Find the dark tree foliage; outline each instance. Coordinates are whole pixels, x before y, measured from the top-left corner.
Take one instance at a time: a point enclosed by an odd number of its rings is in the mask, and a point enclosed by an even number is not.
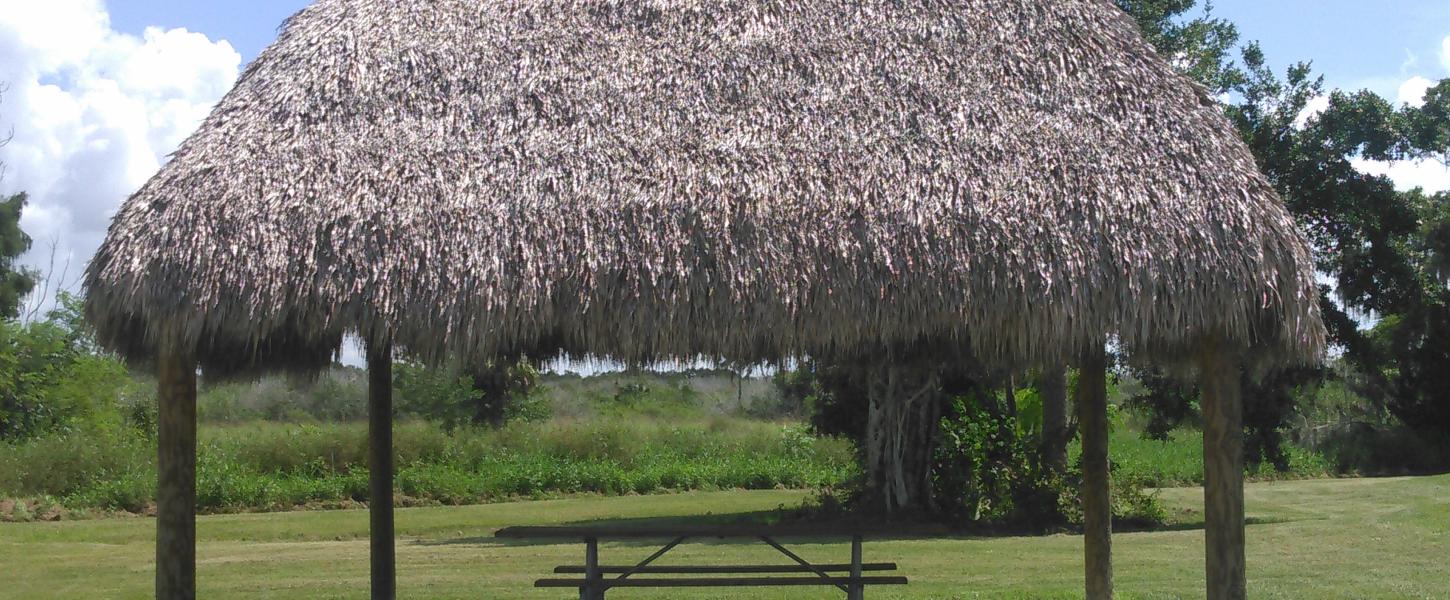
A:
[[[799,362],[794,369],[780,369],[772,377],[772,383],[778,393],[781,400],[772,414],[802,416],[814,414],[812,403],[814,398],[815,363],[807,359]]]
[[[1116,0],[1134,18],[1160,53],[1210,90],[1229,99],[1224,109],[1310,239],[1317,269],[1335,282],[1322,290],[1322,307],[1332,342],[1344,352],[1345,359],[1367,375],[1356,391],[1387,407],[1410,427],[1443,440],[1450,431],[1450,335],[1450,308],[1446,284],[1450,266],[1450,195],[1397,191],[1389,178],[1359,171],[1355,159],[1386,161],[1434,158],[1444,162],[1450,154],[1450,79],[1430,89],[1423,107],[1397,106],[1370,92],[1327,91],[1308,63],[1293,64],[1281,78],[1270,68],[1258,44],[1246,44],[1236,58],[1232,53],[1239,35],[1232,24],[1213,17],[1209,4],[1198,18],[1184,18],[1196,3],[1191,0]],[[1248,440],[1266,458],[1277,463],[1279,431],[1292,413],[1291,389],[1313,374],[1277,374],[1246,389]],[[1191,415],[1193,393],[1148,374],[1149,396],[1141,401],[1160,411],[1153,427],[1158,431]],[[1328,97],[1328,106],[1315,116],[1305,112],[1314,98]],[[1379,321],[1366,330],[1366,316]]]
[[[840,436],[859,442],[866,434],[869,402],[867,376],[869,370],[855,363],[829,363],[807,359],[800,362],[794,370],[780,372],[772,379],[777,391],[790,400],[809,408],[811,426],[818,434]],[[949,399],[968,394],[976,388],[975,382],[971,377],[955,372],[944,372],[941,376],[942,397]]]
[[[1245,398],[1243,417],[1245,440],[1244,452],[1246,463],[1252,467],[1266,462],[1282,472],[1290,469],[1289,458],[1283,445],[1287,442],[1284,429],[1297,411],[1297,391],[1318,381],[1325,375],[1318,369],[1279,370],[1261,378],[1254,378],[1248,373],[1243,374],[1242,384]],[[1153,368],[1128,367],[1127,371],[1144,386],[1145,391],[1123,400],[1125,406],[1149,417],[1142,435],[1150,439],[1167,440],[1172,431],[1184,425],[1198,425],[1201,419],[1197,386]]]
[[[33,289],[36,281],[35,272],[16,265],[16,259],[31,248],[32,240],[19,226],[21,214],[26,202],[26,194],[20,193],[0,201],[0,317],[11,319],[18,317],[21,302]]]
[[[1123,399],[1124,407],[1146,415],[1148,419],[1142,433],[1144,437],[1157,440],[1167,440],[1171,432],[1181,426],[1198,422],[1199,414],[1197,387],[1190,383],[1164,373],[1160,368],[1126,367],[1129,374],[1144,387],[1144,391]]]
[[[1243,73],[1228,60],[1239,39],[1237,28],[1230,22],[1212,16],[1212,2],[1206,2],[1201,15],[1190,20],[1182,17],[1198,4],[1198,0],[1115,0],[1116,4],[1137,22],[1145,37],[1159,53],[1215,95],[1227,93],[1243,83]]]
[[[1251,46],[1243,57],[1252,74],[1242,102],[1229,110],[1261,164],[1313,242],[1318,269],[1334,279],[1334,289],[1324,288],[1323,307],[1332,340],[1345,351],[1344,358],[1368,376],[1357,391],[1389,408],[1405,425],[1441,440],[1450,429],[1450,301],[1445,275],[1450,239],[1450,194],[1428,195],[1419,190],[1399,192],[1388,178],[1358,171],[1354,159],[1389,161],[1444,157],[1450,150],[1445,131],[1450,128],[1450,79],[1433,88],[1424,107],[1395,106],[1371,92],[1330,92],[1328,107],[1305,123],[1300,117],[1311,98],[1322,94],[1322,82],[1310,78],[1308,65],[1295,65],[1282,83],[1264,66],[1262,54]],[[1377,321],[1366,330],[1365,316]]]
[[[539,373],[532,363],[524,359],[512,361],[496,361],[471,370],[469,378],[476,393],[462,409],[473,426],[485,425],[496,428],[504,425],[508,417],[507,410],[511,403],[530,394],[538,385]]]
[[[76,297],[62,293],[58,299],[58,306],[41,320],[24,323],[13,320],[0,321],[0,442],[21,440],[54,433],[98,428],[116,408],[126,381],[126,371],[120,361],[94,353],[89,331],[76,316],[81,303]]]
[[[1256,379],[1245,373],[1242,383],[1245,397],[1252,400],[1243,405],[1243,422],[1245,430],[1244,455],[1247,465],[1254,466],[1266,463],[1283,472],[1290,470],[1289,457],[1284,447],[1287,442],[1285,431],[1286,425],[1297,412],[1297,399],[1302,388],[1322,380],[1324,373],[1317,369],[1293,369],[1274,372],[1263,378]]]
[[[1065,490],[1077,489],[1046,465],[1042,459],[1037,431],[1027,432],[1021,428],[1013,390],[977,386],[969,377],[944,379],[944,387],[952,387],[941,421],[938,446],[934,452],[933,487],[938,511],[951,522],[999,526],[1036,531],[1050,530],[1069,524],[1060,502]]]
[[[499,427],[512,418],[534,418],[528,411],[541,408],[531,401],[538,384],[538,371],[525,357],[509,361],[502,360],[475,368],[464,374],[448,369],[437,369],[405,362],[394,365],[394,387],[399,392],[398,413],[416,415],[442,425],[449,433],[461,427]]]
[[[818,434],[843,436],[853,441],[863,472],[849,500],[855,510],[891,517],[934,513],[938,497],[933,491],[936,441],[944,398],[941,389],[939,367],[921,363],[909,368],[898,365],[882,365],[874,361],[839,360],[828,362],[807,360],[800,363],[792,373],[777,375],[774,380],[778,391],[791,403],[790,396],[807,394],[800,403],[808,407],[812,427]],[[916,403],[908,402],[907,395],[913,396]]]
[[[35,286],[36,276],[34,271],[16,265],[16,259],[31,248],[32,240],[20,227],[21,215],[27,201],[27,194],[19,193],[0,199],[0,319],[14,319],[19,315],[21,302]],[[0,140],[0,148],[9,143],[9,137]],[[4,173],[4,164],[0,162],[0,178]],[[0,93],[5,89],[0,84]]]
[[[866,377],[867,371],[852,364],[826,364],[819,362],[805,364],[812,378],[811,404],[813,408],[810,421],[813,429],[823,435],[837,435],[859,442],[865,438],[869,401]]]
[[[967,373],[947,368],[939,373],[941,413],[937,429],[922,436],[921,443],[932,444],[931,452],[923,454],[929,461],[932,497],[928,507],[916,515],[945,520],[956,525],[1030,531],[1046,531],[1066,525],[1071,519],[1061,500],[1075,497],[1074,475],[1056,474],[1041,461],[1037,429],[1022,426],[1014,394],[1006,390],[985,387]],[[861,449],[867,433],[869,370],[861,365],[805,360],[790,371],[782,371],[773,378],[778,392],[808,407],[813,429],[819,434],[843,436],[856,442]],[[870,510],[869,490],[858,490],[851,502],[856,509]]]

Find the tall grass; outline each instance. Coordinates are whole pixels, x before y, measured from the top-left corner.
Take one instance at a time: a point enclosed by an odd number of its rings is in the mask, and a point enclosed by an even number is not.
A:
[[[1108,443],[1114,477],[1149,487],[1173,487],[1201,485],[1203,480],[1203,447],[1201,430],[1183,428],[1171,432],[1168,440],[1145,439],[1139,432],[1115,423]],[[1267,463],[1249,469],[1248,476],[1254,479],[1295,479],[1326,476],[1334,472],[1332,464],[1321,455],[1296,446],[1286,445],[1290,469],[1284,472],[1277,471]],[[1076,461],[1080,455],[1080,443],[1075,438],[1069,448],[1069,460]]]
[[[448,434],[427,423],[401,423],[395,430],[398,501],[407,504],[459,504],[576,493],[626,494],[684,490],[802,488],[830,485],[850,478],[856,469],[849,444],[838,439],[813,437],[797,426],[722,417],[679,422],[635,418],[515,422],[499,430],[471,429]],[[197,504],[202,511],[277,510],[314,504],[333,505],[367,499],[366,426],[361,424],[298,425],[258,423],[250,425],[202,428],[198,447]],[[0,496],[55,497],[71,509],[145,510],[154,500],[154,441],[136,434],[118,433],[107,436],[54,436],[11,447],[0,457]]]

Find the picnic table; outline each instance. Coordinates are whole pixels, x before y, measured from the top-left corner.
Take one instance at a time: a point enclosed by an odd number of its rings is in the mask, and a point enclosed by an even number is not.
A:
[[[561,565],[554,568],[555,574],[581,574],[576,578],[545,578],[536,580],[534,585],[541,588],[570,587],[578,588],[581,600],[603,600],[606,591],[613,588],[632,587],[833,586],[839,588],[849,600],[862,600],[867,585],[905,585],[908,578],[900,576],[865,576],[865,572],[895,571],[896,563],[864,563],[862,556],[863,537],[872,533],[862,529],[814,526],[715,525],[711,526],[615,526],[523,526],[500,529],[494,535],[499,538],[527,540],[546,539],[580,541],[585,545],[584,563],[580,565]],[[674,548],[690,539],[755,539],[763,542],[792,560],[794,564],[702,565],[658,565],[652,564]],[[776,540],[789,538],[849,538],[851,543],[850,563],[815,564],[804,559]],[[671,540],[662,547],[637,564],[611,565],[599,563],[599,544],[601,540],[638,540],[643,539]],[[696,576],[692,577],[647,577],[662,574]]]

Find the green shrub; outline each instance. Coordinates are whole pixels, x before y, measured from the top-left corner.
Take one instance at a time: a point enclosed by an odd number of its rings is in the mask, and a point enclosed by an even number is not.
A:
[[[367,413],[366,372],[358,368],[336,365],[312,378],[305,378],[271,375],[252,381],[203,382],[198,398],[198,417],[200,421],[214,423],[246,423],[261,420],[301,423],[312,422],[348,422],[365,420]]]
[[[1163,440],[1148,439],[1125,425],[1123,412],[1115,413],[1109,441],[1109,450],[1114,476],[1127,478],[1149,487],[1169,487],[1201,485],[1203,480],[1202,433],[1196,429],[1182,428],[1170,431]],[[1288,470],[1281,471],[1267,461],[1255,466],[1246,466],[1246,474],[1253,479],[1293,479],[1324,476],[1334,472],[1333,466],[1321,455],[1311,450],[1291,445],[1284,447]],[[1069,446],[1069,459],[1075,462],[1080,454],[1080,442],[1074,439]]]
[[[419,417],[437,423],[450,432],[461,427],[500,426],[511,420],[541,420],[550,417],[551,411],[546,401],[537,395],[539,373],[529,361],[521,360],[481,365],[464,373],[444,368],[434,368],[406,362],[395,364],[394,383],[398,398],[395,412],[400,415]]]
[[[1006,400],[999,393],[983,391],[954,398],[941,421],[933,474],[936,508],[958,524],[993,525],[1046,529],[1065,524],[1071,519],[1063,510],[1064,496],[1076,498],[1071,478],[1063,479],[1045,468],[1039,459],[1035,430],[1031,427],[1023,427],[1018,417],[1003,409]]]
[[[1429,439],[1420,431],[1401,425],[1388,425],[1378,426],[1366,423],[1345,423],[1320,433],[1315,441],[1319,454],[1313,456],[1324,461],[1326,469],[1332,468],[1336,472],[1370,475],[1403,475],[1441,472],[1450,462],[1450,443],[1442,439]]]
[[[46,434],[114,426],[119,421],[116,405],[127,378],[124,366],[114,358],[88,354],[79,334],[57,322],[48,321],[23,324],[7,321],[0,323],[0,440],[22,440]]]
[[[586,421],[515,422],[499,430],[468,428],[449,434],[428,423],[399,423],[394,430],[398,489],[413,502],[454,504],[577,493],[621,494],[704,489],[834,486],[853,475],[850,445],[836,439],[811,437],[798,427],[723,418],[677,422],[636,419],[608,418]],[[328,504],[367,500],[366,425],[253,423],[239,426],[205,427],[200,430],[196,503],[204,511],[275,510],[317,503]],[[54,435],[15,445],[0,457],[0,496],[57,497],[68,507],[142,511],[154,500],[154,439],[132,429],[119,429],[107,435]]]

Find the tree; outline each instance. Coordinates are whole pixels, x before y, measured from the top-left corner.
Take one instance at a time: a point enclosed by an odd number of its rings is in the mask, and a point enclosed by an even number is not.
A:
[[[1310,238],[1319,270],[1334,279],[1334,289],[1324,288],[1322,307],[1333,343],[1344,349],[1346,359],[1369,377],[1357,391],[1389,408],[1405,425],[1440,439],[1450,426],[1450,310],[1450,290],[1446,286],[1445,267],[1450,247],[1450,194],[1429,195],[1420,190],[1398,191],[1388,178],[1359,171],[1355,159],[1388,161],[1442,158],[1450,151],[1450,79],[1432,88],[1423,107],[1397,106],[1370,92],[1330,92],[1326,109],[1306,121],[1301,118],[1310,99],[1324,94],[1321,80],[1311,78],[1308,64],[1294,65],[1281,83],[1264,65],[1262,53],[1250,46],[1243,57],[1252,74],[1243,102],[1229,110],[1263,167]]]
[[[1037,451],[1041,456],[1043,466],[1059,476],[1067,471],[1067,447],[1074,434],[1067,409],[1068,385],[1067,366],[1058,364],[1046,367],[1039,374],[1037,388],[1042,403],[1042,423]]]
[[[450,432],[461,426],[484,426],[497,427],[503,425],[514,409],[537,388],[539,372],[525,359],[486,364],[463,374],[447,369],[435,369],[416,364],[400,363],[394,367],[394,384],[399,396],[398,410],[437,422]]]
[[[472,370],[469,375],[475,395],[463,409],[468,413],[468,418],[472,425],[502,426],[507,419],[510,405],[531,394],[537,386],[539,377],[537,369],[526,358],[512,361],[499,360],[482,365]]]
[[[1192,19],[1181,20],[1184,15],[1198,4],[1198,0],[1115,0],[1116,4],[1136,21],[1145,37],[1159,53],[1186,75],[1204,86],[1215,95],[1221,95],[1242,86],[1244,76],[1231,59],[1231,55],[1240,37],[1236,26],[1225,20],[1213,17],[1213,2],[1205,2],[1202,14]]]
[[[958,378],[948,377],[941,366],[929,361],[909,359],[803,360],[791,375],[778,375],[773,381],[786,400],[811,407],[811,424],[818,434],[843,436],[856,442],[859,462],[863,465],[863,477],[854,502],[859,509],[876,514],[927,513],[936,509],[933,476],[938,426],[946,400],[955,392]]]
[[[1243,420],[1245,440],[1244,453],[1246,464],[1253,468],[1266,461],[1279,471],[1288,471],[1290,467],[1288,454],[1284,446],[1287,442],[1284,430],[1298,410],[1296,403],[1302,390],[1320,380],[1324,375],[1319,369],[1289,369],[1276,371],[1260,377],[1246,371],[1241,374],[1241,387],[1245,397],[1252,400],[1244,405]],[[1141,434],[1147,439],[1167,440],[1172,431],[1186,424],[1201,422],[1199,387],[1169,376],[1159,369],[1129,366],[1126,371],[1143,386],[1144,391],[1124,399],[1125,406],[1139,410],[1150,417]]]
[[[0,321],[0,442],[24,439],[59,431],[96,428],[117,414],[115,408],[127,380],[125,366],[115,358],[93,352],[84,323],[67,310],[80,304],[74,297],[62,297],[62,307],[49,313],[45,319],[26,323],[10,320]]]
[[[1322,290],[1322,308],[1332,341],[1366,377],[1356,390],[1387,407],[1409,426],[1443,440],[1450,427],[1450,341],[1450,303],[1446,285],[1450,259],[1450,195],[1398,191],[1389,179],[1358,170],[1356,159],[1384,161],[1450,158],[1450,79],[1431,88],[1422,107],[1395,106],[1372,92],[1327,91],[1308,63],[1293,64],[1281,79],[1269,66],[1258,44],[1244,45],[1236,59],[1231,53],[1239,37],[1233,24],[1214,18],[1209,4],[1200,17],[1183,21],[1182,16],[1195,5],[1192,0],[1117,0],[1117,4],[1137,20],[1147,39],[1187,74],[1227,101],[1225,111],[1309,238],[1318,270],[1335,282]],[[1287,387],[1305,381],[1305,373],[1271,376],[1267,383],[1257,382],[1249,397],[1284,399]],[[1273,445],[1276,415],[1286,418],[1289,412],[1280,406],[1256,417],[1251,411],[1245,417],[1263,419],[1249,438]],[[1327,96],[1329,105],[1316,115],[1309,114],[1310,101]],[[1364,315],[1378,320],[1367,328]]]
[[[17,265],[15,260],[30,249],[33,240],[19,227],[22,211],[27,201],[27,196],[23,193],[18,193],[0,200],[0,319],[15,319],[19,314],[21,301],[34,289],[36,275],[34,271]],[[0,162],[0,178],[4,178],[4,164]],[[0,147],[4,147],[9,141],[8,137],[0,141]],[[0,86],[1,93],[4,86]]]
[[[36,277],[35,271],[16,265],[17,258],[31,248],[32,240],[20,227],[20,217],[28,199],[23,192],[11,196],[0,202],[0,318],[13,319],[18,316],[21,302],[34,288]]]

